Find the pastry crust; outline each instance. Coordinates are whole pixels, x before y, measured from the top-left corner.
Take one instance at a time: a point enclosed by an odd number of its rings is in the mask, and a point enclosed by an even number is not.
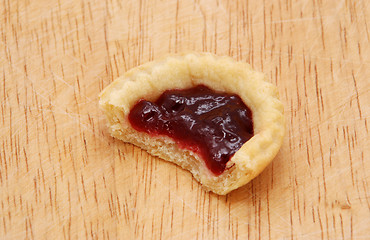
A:
[[[285,129],[284,125],[283,106],[278,97],[278,93],[275,86],[267,82],[264,74],[253,70],[249,64],[238,62],[229,57],[220,57],[207,53],[186,53],[147,63],[130,70],[110,84],[100,95],[100,106],[105,113],[108,121],[108,126],[113,137],[136,145],[144,149],[153,155],[174,163],[191,172],[196,180],[200,182],[205,189],[223,195],[247,183],[255,177],[270,163],[277,153],[282,143]],[[254,136],[241,147],[228,162],[226,169],[221,175],[215,176],[206,166],[204,161],[195,153],[178,147],[174,140],[166,136],[151,136],[147,133],[134,130],[128,120],[128,114],[139,99],[154,101],[167,89],[184,89],[193,87],[202,84],[216,91],[221,91],[239,95],[246,105],[253,111]]]

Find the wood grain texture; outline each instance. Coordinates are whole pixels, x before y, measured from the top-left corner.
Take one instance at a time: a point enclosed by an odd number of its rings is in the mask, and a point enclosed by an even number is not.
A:
[[[131,0],[50,0],[24,1],[1,0],[0,5],[0,90],[1,108],[0,128],[0,235],[2,239],[294,239],[370,239],[370,161],[369,141],[370,63],[370,2],[363,0],[301,0],[246,1],[216,0],[141,1]],[[109,136],[102,113],[98,108],[98,93],[114,79],[130,68],[165,55],[188,50],[207,51],[249,62],[255,69],[265,72],[273,83],[277,85],[285,108],[287,131],[282,149],[271,165],[258,177],[249,184],[224,197],[204,192],[190,174],[171,164],[150,156],[140,149],[113,139]]]

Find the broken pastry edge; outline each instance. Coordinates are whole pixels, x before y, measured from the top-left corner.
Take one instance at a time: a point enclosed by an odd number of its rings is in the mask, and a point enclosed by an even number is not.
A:
[[[168,57],[164,59],[147,63],[132,69],[127,72],[104,89],[100,96],[100,105],[108,118],[110,131],[113,136],[123,141],[132,143],[154,155],[176,164],[192,173],[195,179],[201,183],[205,189],[223,195],[247,183],[258,175],[273,159],[281,146],[284,134],[284,125],[283,106],[278,97],[277,87],[266,81],[265,75],[252,69],[249,64],[236,61],[229,57],[220,57],[207,53],[188,53]],[[216,91],[221,91],[236,94],[240,96],[253,113],[253,118],[255,135],[240,148],[228,162],[226,169],[221,175],[215,176],[206,166],[204,161],[192,151],[177,148],[175,141],[166,136],[153,137],[146,133],[138,132],[132,128],[127,118],[131,109],[139,99],[154,101],[167,89],[183,89],[193,87],[200,84],[205,85]],[[163,144],[171,150],[167,153],[158,151]]]

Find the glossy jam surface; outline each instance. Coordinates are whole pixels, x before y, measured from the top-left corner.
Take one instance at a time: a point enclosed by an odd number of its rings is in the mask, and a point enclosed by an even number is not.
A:
[[[209,169],[216,175],[220,174],[226,169],[226,164],[235,153],[247,141],[253,136],[253,127],[252,112],[243,102],[239,96],[221,92],[216,92],[203,85],[199,85],[193,88],[182,90],[169,90],[164,92],[155,102],[151,102],[144,100],[140,100],[130,111],[128,118],[133,128],[153,135],[165,135],[170,137],[176,141],[180,147],[188,149],[200,154]]]

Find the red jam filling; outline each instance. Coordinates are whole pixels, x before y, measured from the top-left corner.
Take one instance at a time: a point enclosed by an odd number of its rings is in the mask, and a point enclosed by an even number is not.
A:
[[[230,159],[241,147],[241,146],[253,136],[253,127],[252,112],[243,102],[239,96],[221,92],[216,92],[203,85],[199,85],[193,88],[182,90],[167,90],[154,102],[144,100],[140,100],[130,111],[128,118],[133,128],[139,131],[145,132],[152,135],[165,135],[170,137],[175,140],[180,147],[193,151],[201,155],[209,169],[216,175],[220,175],[226,168],[226,164]]]

